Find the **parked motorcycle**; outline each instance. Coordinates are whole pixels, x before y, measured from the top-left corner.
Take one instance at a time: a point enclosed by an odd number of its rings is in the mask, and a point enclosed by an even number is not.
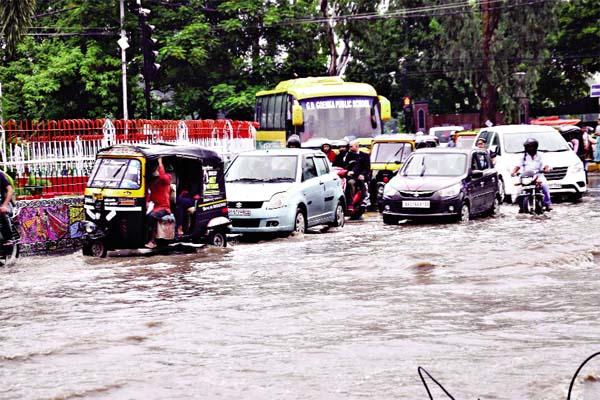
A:
[[[517,196],[516,201],[519,206],[519,213],[540,214],[544,214],[544,198],[541,185],[540,175],[539,171],[525,171],[519,175],[519,182],[517,185],[521,185],[521,191]]]
[[[10,237],[5,239],[0,232],[0,234],[0,265],[7,265],[13,263],[19,257],[20,251],[19,215],[20,209],[18,208],[9,219],[10,221]],[[5,228],[1,225],[3,220],[0,220],[0,231],[3,232]]]
[[[351,199],[346,198],[347,203],[346,208],[346,216],[353,220],[359,219],[365,212],[370,202],[369,199],[369,193],[365,190],[366,193],[358,189],[358,183],[353,198]],[[343,168],[337,167],[333,167],[333,168],[341,179],[342,189],[347,197],[347,193],[346,189],[348,177],[347,174],[349,171]]]

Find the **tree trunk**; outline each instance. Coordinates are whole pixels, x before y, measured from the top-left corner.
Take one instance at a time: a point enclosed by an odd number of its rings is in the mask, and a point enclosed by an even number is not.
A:
[[[500,12],[499,8],[496,8],[490,4],[490,0],[483,0],[481,5],[483,29],[482,45],[483,61],[482,59],[483,75],[481,93],[480,125],[485,126],[487,120],[496,125],[497,97],[496,86],[492,81],[491,74],[492,58],[491,50],[494,40],[494,34],[499,22]]]

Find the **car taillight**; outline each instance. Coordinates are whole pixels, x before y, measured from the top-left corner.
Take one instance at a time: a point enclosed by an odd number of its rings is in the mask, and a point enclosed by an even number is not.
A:
[[[390,180],[389,179],[386,175],[386,177],[383,177],[383,182],[386,183]]]

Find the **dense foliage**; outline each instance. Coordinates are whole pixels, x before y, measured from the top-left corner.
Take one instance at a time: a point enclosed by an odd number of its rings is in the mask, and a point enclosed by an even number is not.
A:
[[[450,2],[443,0],[209,0],[141,0],[142,7],[151,11],[146,20],[155,27],[153,37],[157,39],[159,71],[152,83],[152,118],[159,119],[226,117],[236,119],[252,119],[255,91],[273,87],[279,81],[296,77],[338,74],[352,80],[369,82],[392,101],[393,110],[400,110],[402,96],[429,101],[431,113],[480,112],[482,121],[494,119],[497,110],[514,117],[516,94],[520,90],[535,103],[553,106],[586,96],[588,79],[600,70],[600,3],[593,0],[521,0]],[[122,118],[122,97],[119,0],[1,0],[0,5],[0,36],[5,45],[0,48],[0,79],[3,91],[3,119]],[[124,27],[130,46],[126,51],[129,118],[145,118],[139,10],[136,0],[126,0]],[[525,72],[520,88],[514,72]]]

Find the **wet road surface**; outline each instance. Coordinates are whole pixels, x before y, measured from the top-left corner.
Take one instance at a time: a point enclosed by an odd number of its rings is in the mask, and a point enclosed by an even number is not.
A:
[[[600,349],[600,197],[589,195],[580,204],[558,203],[552,212],[540,217],[518,216],[516,206],[504,205],[498,217],[476,219],[466,224],[406,224],[385,226],[376,212],[327,233],[310,233],[303,236],[253,242],[235,241],[226,249],[204,248],[196,254],[127,258],[91,259],[76,255],[21,258],[16,265],[0,268],[0,399],[429,399],[416,368],[423,367],[457,399],[565,399],[571,378],[583,360]],[[575,385],[572,398],[600,398],[599,384],[583,380],[586,376],[600,378],[600,356],[586,364]],[[430,381],[429,387],[435,399],[448,398]]]

